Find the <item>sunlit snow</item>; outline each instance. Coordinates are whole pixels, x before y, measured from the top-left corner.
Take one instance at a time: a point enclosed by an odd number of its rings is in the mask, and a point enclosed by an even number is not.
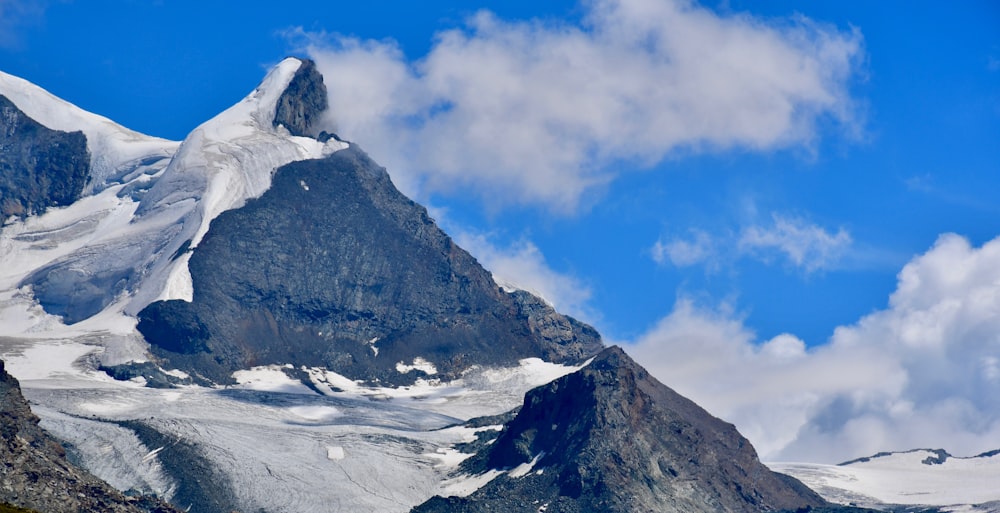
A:
[[[940,464],[924,464],[925,459],[938,457],[934,452],[923,450],[872,458],[866,462],[859,462],[841,466],[803,463],[770,463],[769,468],[796,477],[831,501],[875,507],[884,504],[952,506],[954,511],[999,511],[1000,507],[970,510],[961,507],[1000,500],[1000,456],[968,458],[951,457]]]

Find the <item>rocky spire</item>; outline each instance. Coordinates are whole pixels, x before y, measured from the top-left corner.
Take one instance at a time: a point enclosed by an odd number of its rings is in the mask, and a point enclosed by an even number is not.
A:
[[[323,81],[323,77],[316,68],[314,61],[302,58],[300,67],[296,72],[288,86],[280,97],[277,104],[273,124],[277,128],[280,124],[286,127],[292,135],[301,136],[314,136],[314,124],[328,107],[327,91]]]

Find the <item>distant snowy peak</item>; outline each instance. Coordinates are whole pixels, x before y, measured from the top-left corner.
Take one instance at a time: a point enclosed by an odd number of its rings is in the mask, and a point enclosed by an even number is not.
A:
[[[849,503],[878,508],[887,505],[912,505],[944,507],[950,511],[998,512],[1000,508],[1000,450],[987,452],[971,457],[956,457],[941,449],[919,449],[903,452],[885,452],[836,465],[796,463],[776,463],[768,465],[774,470],[794,476],[834,503]]]
[[[126,128],[104,117],[86,111],[21,78],[0,72],[0,94],[6,97],[28,116],[49,129],[70,132],[80,131],[84,133],[91,156],[91,178],[84,192],[88,194],[103,190],[110,183],[121,179],[137,169],[172,156],[180,143],[141,134]]]

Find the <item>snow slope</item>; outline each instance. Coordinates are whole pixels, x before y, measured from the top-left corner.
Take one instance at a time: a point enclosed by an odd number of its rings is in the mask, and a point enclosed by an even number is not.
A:
[[[773,470],[794,476],[832,502],[877,508],[888,504],[940,506],[949,511],[1000,512],[1000,483],[1000,455],[965,458],[949,457],[939,464],[925,464],[925,460],[938,458],[938,454],[928,450],[916,450],[879,456],[843,465],[830,465],[799,463],[772,463],[767,465]]]
[[[404,388],[370,388],[318,369],[306,369],[322,395],[287,377],[288,366],[263,367],[237,372],[238,386],[221,390],[196,386],[162,391],[143,387],[141,382],[117,382],[93,368],[95,356],[106,350],[100,340],[16,339],[0,337],[0,357],[7,361],[7,370],[21,379],[22,388],[48,431],[72,444],[89,470],[121,489],[131,488],[172,498],[178,487],[162,464],[178,450],[174,445],[146,446],[118,422],[139,421],[172,438],[198,447],[203,457],[226,474],[226,481],[216,485],[231,488],[242,511],[292,511],[301,512],[352,511],[404,512],[461,481],[463,490],[473,491],[477,485],[463,478],[448,480],[464,456],[451,449],[457,443],[473,441],[477,430],[454,425],[473,416],[500,414],[520,404],[527,389],[578,369],[529,359],[514,368],[474,368],[459,380],[445,383],[424,381]]]
[[[48,128],[67,132],[81,131],[86,135],[91,157],[91,178],[83,194],[98,192],[108,186],[110,182],[121,179],[141,168],[171,156],[180,143],[144,135],[125,128],[104,117],[83,110],[22,79],[0,72],[0,95],[5,96],[27,115]]]
[[[134,314],[156,299],[191,299],[192,289],[187,265],[188,253],[175,258],[185,244],[195,247],[217,215],[265,192],[276,168],[297,160],[322,157],[347,146],[335,139],[324,144],[314,139],[292,136],[282,127],[272,127],[275,105],[302,63],[290,57],[271,70],[259,86],[240,102],[197,128],[181,144],[140,135],[97,115],[86,112],[21,79],[0,73],[0,91],[30,116],[49,128],[84,131],[94,162],[89,195],[69,207],[51,209],[44,214],[7,224],[0,233],[0,316],[6,336],[46,337],[104,333],[136,340]],[[40,310],[27,284],[43,280],[58,295],[63,289],[73,305],[89,305],[71,327]],[[141,361],[142,353],[130,355]]]

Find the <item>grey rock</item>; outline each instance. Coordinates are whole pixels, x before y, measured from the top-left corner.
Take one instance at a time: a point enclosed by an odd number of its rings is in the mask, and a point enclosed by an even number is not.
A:
[[[328,104],[327,92],[321,75],[312,60],[302,59],[302,63],[278,101],[273,122],[273,126],[277,127],[281,125],[285,126],[293,136],[314,136],[313,126],[327,108]]]
[[[0,362],[0,502],[47,513],[180,513],[177,509],[153,497],[145,496],[127,496],[68,461],[64,449],[39,426],[39,420],[31,411],[20,390],[19,383],[5,371],[3,362]]]
[[[423,375],[421,371],[397,372],[395,364],[421,357],[435,364],[442,377],[453,376],[472,365],[510,365],[525,357],[538,357],[557,362],[579,362],[603,348],[598,333],[592,328],[558,313],[535,296],[522,292],[508,293],[498,288],[487,271],[437,227],[425,209],[402,195],[392,184],[388,174],[355,145],[323,159],[295,162],[277,170],[270,189],[259,198],[217,217],[189,260],[194,292],[193,302],[156,301],[139,313],[139,328],[158,356],[176,367],[225,383],[232,371],[256,365],[289,363],[327,368],[356,379],[404,385]]]
[[[716,418],[653,378],[616,346],[602,351],[586,368],[528,392],[517,416],[506,425],[496,440],[461,464],[462,473],[479,474],[492,470],[508,471],[535,459],[532,470],[517,478],[505,473],[467,497],[436,497],[413,509],[415,513],[504,511],[509,512],[682,512],[686,513],[751,512],[793,510],[827,506],[822,498],[791,477],[772,472],[760,462],[751,444],[730,424]]]
[[[48,207],[69,205],[80,197],[90,173],[90,159],[85,135],[81,132],[66,132],[49,129],[28,116],[4,96],[0,94],[0,217],[5,219],[11,216],[23,217],[44,212]]]

